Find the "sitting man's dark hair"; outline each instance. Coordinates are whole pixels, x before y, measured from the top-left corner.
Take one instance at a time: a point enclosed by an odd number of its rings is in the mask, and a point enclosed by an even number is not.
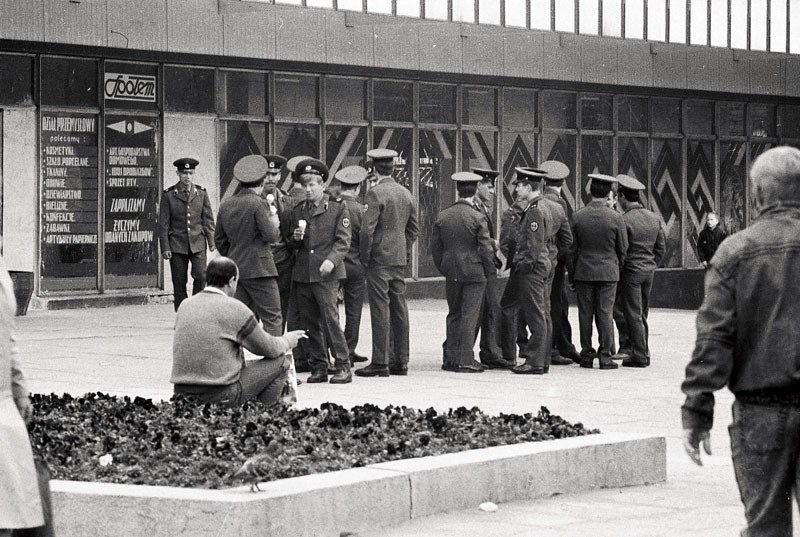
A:
[[[220,288],[224,287],[233,277],[238,275],[238,268],[236,264],[232,259],[225,257],[219,257],[212,260],[208,265],[206,269],[206,282],[208,286]]]
[[[593,198],[605,198],[609,193],[612,189],[612,185],[610,183],[592,180],[590,184],[590,193]]]
[[[475,195],[477,191],[478,182],[456,182],[456,188],[459,198],[467,198]]]

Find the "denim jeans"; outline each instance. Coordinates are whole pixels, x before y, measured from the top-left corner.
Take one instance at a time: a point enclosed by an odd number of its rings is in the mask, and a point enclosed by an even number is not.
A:
[[[792,489],[800,488],[800,467],[797,462],[800,451],[800,407],[766,406],[744,403],[737,400],[733,405],[733,422],[729,427],[731,442],[733,465],[748,525],[740,534],[744,537],[792,537]]]

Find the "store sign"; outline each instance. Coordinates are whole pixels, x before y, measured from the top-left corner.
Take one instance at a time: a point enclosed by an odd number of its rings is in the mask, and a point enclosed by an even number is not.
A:
[[[156,77],[152,76],[136,74],[122,74],[105,72],[104,91],[105,98],[109,100],[115,100],[154,103],[156,102]]]

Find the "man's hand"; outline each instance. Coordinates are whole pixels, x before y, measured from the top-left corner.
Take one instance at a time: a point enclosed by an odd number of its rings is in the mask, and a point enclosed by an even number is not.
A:
[[[332,272],[334,268],[334,263],[328,259],[327,259],[322,262],[319,271],[322,276],[326,276]]]
[[[30,422],[33,416],[33,407],[29,398],[27,396],[15,399],[15,403],[20,414],[24,422],[27,424]]]
[[[702,442],[703,448],[707,455],[711,455],[710,432],[707,430],[693,429],[683,429],[683,445],[688,455],[695,464],[702,466],[702,462],[699,449],[700,443]]]
[[[162,252],[162,255],[163,259],[167,260],[171,259],[172,255],[171,251],[167,250],[167,251]]]
[[[287,332],[284,336],[287,340],[290,345],[291,350],[296,347],[301,339],[307,338],[305,330],[295,330],[293,331]]]

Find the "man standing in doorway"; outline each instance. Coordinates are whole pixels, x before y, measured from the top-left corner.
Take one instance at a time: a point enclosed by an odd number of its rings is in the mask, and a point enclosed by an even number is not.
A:
[[[160,244],[163,258],[169,261],[173,287],[175,312],[187,295],[187,271],[191,262],[191,275],[193,280],[192,295],[197,294],[205,288],[205,273],[207,261],[206,249],[215,250],[215,225],[207,190],[193,182],[195,170],[199,162],[192,158],[182,158],[173,162],[179,182],[164,191],[161,198],[158,223]]]

